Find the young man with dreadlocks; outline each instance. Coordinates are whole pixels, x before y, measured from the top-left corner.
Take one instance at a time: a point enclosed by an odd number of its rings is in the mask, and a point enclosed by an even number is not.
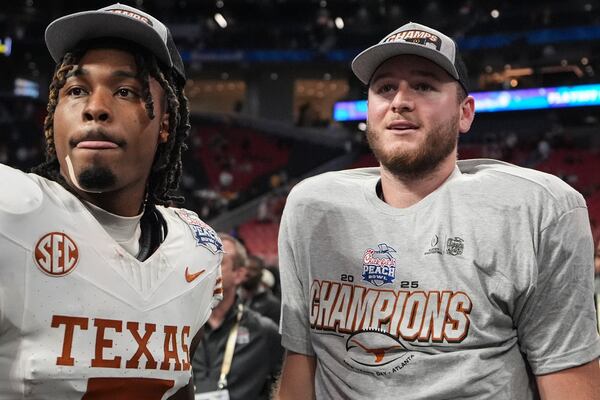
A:
[[[183,63],[166,26],[148,14],[131,7],[117,4],[95,11],[80,12],[57,19],[46,29],[46,43],[57,67],[51,84],[45,130],[48,160],[28,175],[0,164],[0,180],[4,188],[0,193],[0,399],[28,398],[71,399],[113,398],[158,399],[193,398],[190,361],[193,353],[193,339],[210,314],[211,308],[221,296],[220,277],[222,245],[217,235],[192,212],[172,207],[180,199],[174,195],[181,173],[181,154],[189,129],[189,115],[183,89],[185,82]]]

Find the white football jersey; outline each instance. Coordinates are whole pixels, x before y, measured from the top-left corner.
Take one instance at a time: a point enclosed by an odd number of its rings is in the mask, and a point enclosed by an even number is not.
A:
[[[222,257],[222,245],[216,233],[193,213],[186,210],[158,207],[167,224],[168,232],[163,243],[148,259],[142,262],[133,257],[113,240],[77,198],[55,182],[0,165],[0,280],[0,399],[166,399],[188,384],[191,378],[190,349],[192,339],[208,318],[212,308],[221,297],[220,265]]]

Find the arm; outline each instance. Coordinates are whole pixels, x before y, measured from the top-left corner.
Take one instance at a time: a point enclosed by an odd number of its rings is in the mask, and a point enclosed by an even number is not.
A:
[[[600,353],[600,342],[596,326],[596,313],[593,300],[593,246],[587,211],[581,198],[581,206],[576,206],[552,219],[540,233],[539,246],[537,252],[537,269],[532,277],[529,292],[521,297],[517,303],[524,304],[515,317],[520,346],[534,374],[545,379],[541,379],[542,385],[549,383],[555,389],[553,383],[560,382],[566,377],[579,377],[578,368],[598,360]]]
[[[306,400],[315,399],[314,378],[315,375],[316,361],[315,357],[305,355],[288,351],[285,358],[282,372],[279,384],[275,391],[274,400]]]
[[[279,257],[282,301],[280,330],[282,338],[281,342],[286,351],[279,386],[275,391],[274,400],[308,400],[315,399],[315,378],[316,360],[311,340],[309,302],[307,298],[308,289],[310,285],[309,266],[305,257],[306,249],[300,246],[307,241],[294,239],[299,235],[298,228],[301,224],[296,220],[299,215],[304,215],[305,210],[298,210],[293,189],[289,196],[283,214],[280,226],[278,247]]]
[[[542,400],[556,400],[565,399],[590,400],[600,399],[600,368],[598,360],[593,360],[592,362],[576,367],[536,377],[539,392]]]

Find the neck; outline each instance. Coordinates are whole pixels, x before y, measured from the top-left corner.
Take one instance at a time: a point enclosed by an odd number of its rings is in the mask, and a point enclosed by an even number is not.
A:
[[[387,204],[397,208],[406,208],[416,204],[443,184],[452,173],[456,164],[456,151],[453,154],[447,157],[433,170],[422,176],[404,176],[392,173],[383,166],[381,168],[381,184],[384,200]]]
[[[138,196],[135,200],[131,198],[122,199],[112,193],[91,194],[86,192],[80,193],[79,191],[79,196],[85,200],[104,210],[116,215],[127,217],[132,217],[138,215],[143,208],[143,196]]]
[[[85,191],[75,186],[68,178],[63,176],[72,191],[80,198],[104,210],[116,215],[126,217],[132,217],[138,215],[143,209],[146,191],[146,185],[135,185],[115,190],[110,189],[104,192],[98,193]]]
[[[208,322],[212,329],[218,328],[223,322],[228,312],[235,302],[236,294],[235,296],[236,288],[234,287],[224,290],[223,296],[223,300],[213,309],[211,314],[208,320]]]

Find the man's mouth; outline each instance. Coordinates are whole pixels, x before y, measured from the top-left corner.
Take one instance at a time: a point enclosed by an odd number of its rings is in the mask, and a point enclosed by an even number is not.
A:
[[[87,140],[77,143],[76,148],[81,149],[93,149],[97,150],[108,149],[114,149],[120,147],[116,143],[109,141]]]
[[[103,129],[91,129],[81,135],[74,137],[70,140],[70,143],[73,148],[82,149],[96,150],[115,149],[124,145],[124,141],[115,138]]]
[[[387,128],[390,130],[395,130],[399,131],[412,130],[418,129],[417,125],[409,121],[403,120],[399,121],[395,121],[388,124]]]

